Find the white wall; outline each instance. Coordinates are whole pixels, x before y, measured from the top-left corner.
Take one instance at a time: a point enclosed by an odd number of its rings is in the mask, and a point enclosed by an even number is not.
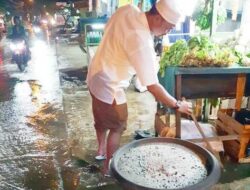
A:
[[[232,10],[234,6],[238,3],[238,12],[241,12],[243,8],[243,5],[245,0],[222,0],[222,5],[228,10]]]

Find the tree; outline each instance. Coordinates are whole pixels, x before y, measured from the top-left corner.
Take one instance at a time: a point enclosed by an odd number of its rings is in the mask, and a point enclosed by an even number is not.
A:
[[[214,2],[217,2],[216,10],[216,17],[215,24],[221,24],[225,22],[227,15],[225,8],[222,7],[220,1],[221,0],[200,0],[198,5],[198,2],[195,10],[197,10],[193,13],[192,17],[195,22],[196,20],[196,25],[202,30],[206,30],[210,28],[212,26],[214,6]]]
[[[72,5],[72,1],[70,4],[69,2],[66,6],[62,7],[59,7],[56,12],[58,14],[63,16],[65,23],[63,29],[64,30],[71,16],[80,16],[79,12],[78,14],[77,11]]]

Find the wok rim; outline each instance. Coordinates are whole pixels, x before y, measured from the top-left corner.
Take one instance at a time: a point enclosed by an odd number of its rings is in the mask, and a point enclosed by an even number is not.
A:
[[[196,144],[186,140],[170,138],[154,137],[150,138],[149,138],[138,140],[133,141],[119,148],[115,153],[111,161],[110,166],[112,174],[118,181],[123,187],[123,183],[128,184],[134,186],[134,189],[139,190],[193,190],[198,190],[207,189],[218,182],[219,179],[221,174],[220,166],[218,161],[213,154],[212,155],[209,151],[202,147]],[[206,179],[200,182],[193,185],[182,188],[174,189],[159,189],[147,187],[137,184],[125,178],[118,170],[118,163],[119,159],[124,152],[130,148],[135,147],[136,147],[147,144],[151,144],[154,143],[173,143],[184,146],[185,147],[191,150],[200,154],[206,158],[207,158],[207,162],[211,165],[211,170]]]

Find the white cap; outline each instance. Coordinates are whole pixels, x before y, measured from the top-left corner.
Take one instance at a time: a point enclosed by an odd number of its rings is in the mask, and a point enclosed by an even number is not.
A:
[[[168,22],[175,25],[181,20],[182,16],[180,8],[181,5],[180,4],[178,1],[179,0],[159,0],[156,4],[156,8],[160,15]]]

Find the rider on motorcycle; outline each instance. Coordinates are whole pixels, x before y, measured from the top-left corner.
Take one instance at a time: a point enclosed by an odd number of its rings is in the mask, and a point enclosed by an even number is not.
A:
[[[12,30],[11,39],[15,40],[16,39],[24,39],[25,41],[27,40],[27,36],[26,35],[24,26],[21,23],[21,21],[19,16],[14,16],[13,20],[14,26],[13,25]]]
[[[12,32],[10,36],[10,39],[14,40],[12,41],[19,40],[24,40],[27,50],[28,60],[30,59],[31,53],[29,47],[28,40],[28,36],[26,34],[24,26],[22,24],[21,20],[19,16],[14,16],[13,18],[13,22],[14,24],[12,28]]]
[[[24,28],[22,24],[19,16],[14,16],[13,21],[14,25],[12,28],[12,32],[10,36],[8,37],[13,41],[10,43],[10,47],[12,51],[12,62],[13,62],[17,63],[18,67],[21,70],[19,71],[24,71],[28,61],[30,60],[31,56],[31,55],[28,44],[28,39]]]

